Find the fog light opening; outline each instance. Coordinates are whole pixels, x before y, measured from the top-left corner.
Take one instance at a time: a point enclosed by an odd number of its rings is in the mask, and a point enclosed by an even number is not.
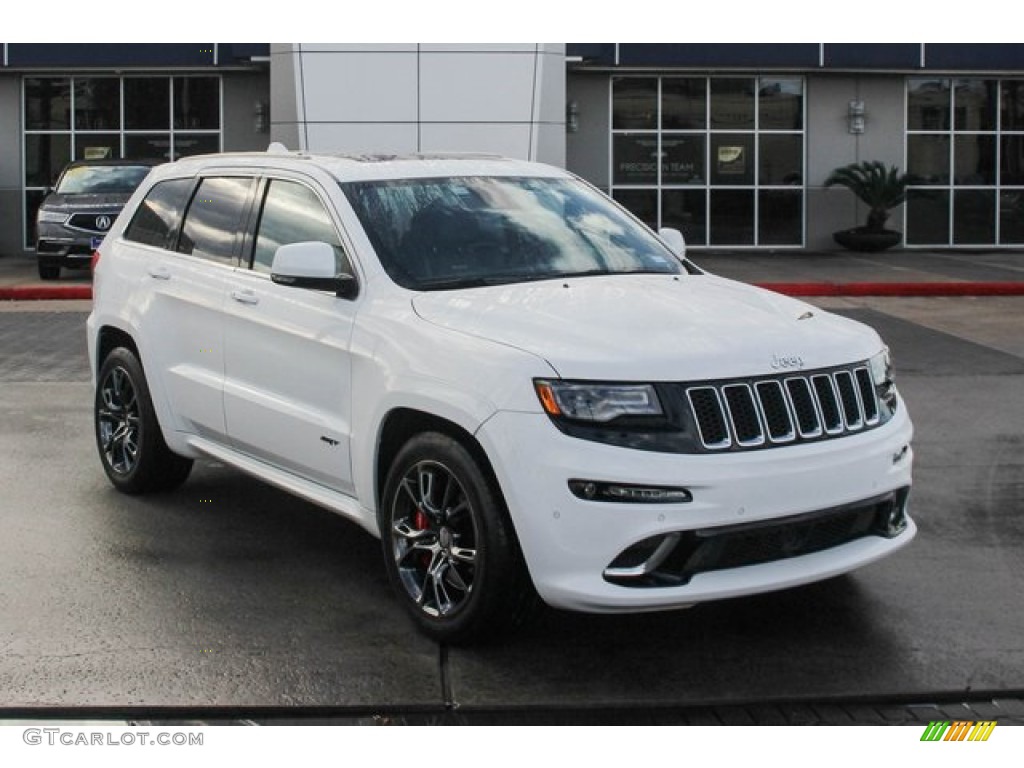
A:
[[[909,489],[901,489],[886,504],[884,508],[879,511],[876,526],[880,525],[882,534],[888,538],[893,538],[903,533],[906,529],[908,524],[907,512]]]
[[[629,581],[645,577],[658,569],[679,543],[680,534],[675,532],[648,538],[631,546],[618,555],[615,559],[604,571],[604,577],[611,582]]]

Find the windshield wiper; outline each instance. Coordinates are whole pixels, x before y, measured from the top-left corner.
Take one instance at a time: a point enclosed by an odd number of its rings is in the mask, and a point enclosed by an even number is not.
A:
[[[482,276],[451,278],[441,278],[422,280],[417,281],[413,287],[418,290],[443,290],[501,285],[517,282],[527,278],[518,275],[510,276]]]

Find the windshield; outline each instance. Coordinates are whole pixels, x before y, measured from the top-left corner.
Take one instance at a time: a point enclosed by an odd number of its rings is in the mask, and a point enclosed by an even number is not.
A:
[[[456,177],[345,183],[341,185],[390,277],[401,286],[416,290],[431,290],[598,274],[650,273],[678,274],[684,271],[680,262],[657,238],[597,191],[576,180],[558,178]]]
[[[56,192],[60,194],[131,194],[147,175],[151,167],[143,165],[100,165],[92,166],[84,165],[67,168],[60,180]]]

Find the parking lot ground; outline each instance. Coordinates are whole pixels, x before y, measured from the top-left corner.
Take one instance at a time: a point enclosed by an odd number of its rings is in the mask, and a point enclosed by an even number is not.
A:
[[[200,462],[190,482],[173,493],[141,498],[117,494],[102,475],[93,444],[82,309],[23,311],[18,304],[0,311],[0,516],[0,716],[55,713],[180,717],[351,722],[668,722],[917,723],[945,715],[979,720],[996,711],[1000,723],[1023,722],[1024,668],[1024,408],[1024,356],[1019,344],[1024,298],[954,299],[831,299],[820,303],[875,325],[894,349],[899,384],[916,423],[916,476],[911,508],[920,532],[908,549],[858,572],[808,587],[666,613],[611,617],[544,610],[520,636],[482,648],[440,648],[416,634],[389,593],[377,541],[341,519],[212,462]]]

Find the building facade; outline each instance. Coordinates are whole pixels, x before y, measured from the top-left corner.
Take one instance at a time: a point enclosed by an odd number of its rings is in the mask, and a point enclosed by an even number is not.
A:
[[[833,249],[832,232],[865,223],[866,213],[847,190],[823,186],[833,169],[852,162],[877,161],[903,169],[912,177],[906,204],[894,212],[888,226],[902,230],[906,248],[1021,248],[1024,244],[1024,44],[692,44],[667,45],[586,44],[567,47],[567,166],[604,189],[652,225],[679,227],[694,248]]]
[[[909,172],[908,202],[895,211],[888,225],[903,232],[905,248],[1024,248],[1024,44],[620,44],[342,45],[197,43],[193,44],[3,44],[0,96],[0,254],[32,250],[35,207],[69,160],[92,157],[175,158],[203,152],[264,149],[270,140],[313,151],[392,153],[462,151],[497,153],[565,166],[613,196],[650,225],[679,227],[693,248],[832,250],[832,232],[863,224],[867,214],[847,190],[823,186],[832,169],[851,162],[874,159]]]

